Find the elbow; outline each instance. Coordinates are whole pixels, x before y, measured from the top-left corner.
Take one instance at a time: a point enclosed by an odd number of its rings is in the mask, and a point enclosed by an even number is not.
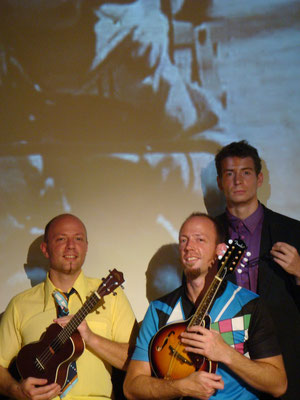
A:
[[[278,398],[285,394],[287,390],[288,384],[287,378],[286,377],[280,381],[274,388],[274,390],[271,394],[276,398]]]
[[[126,377],[123,385],[123,391],[124,395],[127,400],[137,400],[137,399],[133,394],[131,390],[130,392],[130,387],[132,386],[128,380],[126,380]]]

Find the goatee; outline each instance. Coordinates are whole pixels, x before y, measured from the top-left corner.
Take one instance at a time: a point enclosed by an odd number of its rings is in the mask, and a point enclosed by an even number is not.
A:
[[[185,277],[186,275],[187,280],[193,280],[198,278],[201,274],[201,269],[199,268],[195,269],[185,269],[184,271]]]

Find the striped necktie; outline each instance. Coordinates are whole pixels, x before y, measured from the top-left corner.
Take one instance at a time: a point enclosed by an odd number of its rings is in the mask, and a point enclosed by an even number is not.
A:
[[[57,317],[61,317],[65,316],[69,314],[68,303],[69,297],[77,291],[73,287],[69,293],[64,293],[58,290],[54,291],[53,294],[55,300],[57,304]],[[60,394],[60,398],[63,398],[71,388],[78,380],[76,361],[72,361],[69,366],[66,382],[62,389],[62,393]]]

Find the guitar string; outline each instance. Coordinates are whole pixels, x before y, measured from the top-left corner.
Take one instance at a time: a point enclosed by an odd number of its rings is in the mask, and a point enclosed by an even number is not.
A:
[[[98,303],[99,299],[94,293],[87,301],[83,307],[79,310],[75,316],[75,320],[72,319],[66,326],[49,345],[39,357],[36,357],[36,365],[41,365],[45,367],[46,365],[53,356],[72,334],[74,330],[78,326],[77,322],[79,319],[80,323],[84,318],[93,308]],[[51,352],[50,348],[54,350],[54,354]]]
[[[37,363],[39,362],[44,368],[49,361],[60,348],[65,342],[65,334],[60,334],[65,331],[61,331],[58,335],[54,340],[45,350],[38,359]],[[72,323],[68,327],[73,329],[73,323]],[[50,348],[51,348],[53,352],[51,352]]]
[[[93,303],[96,303],[91,301],[95,299],[90,298],[88,303],[84,306],[84,310],[80,310],[77,315],[76,321],[70,321],[70,323],[66,326],[64,330],[62,330],[46,350],[42,353],[40,358],[39,359],[40,362],[46,364],[53,355],[49,348],[53,348],[54,354],[60,348],[71,335],[73,330],[78,326],[77,321],[77,320],[82,318],[82,313],[84,319],[85,310],[90,311],[95,304]],[[68,331],[71,334],[67,334]],[[97,300],[99,299],[96,296]]]

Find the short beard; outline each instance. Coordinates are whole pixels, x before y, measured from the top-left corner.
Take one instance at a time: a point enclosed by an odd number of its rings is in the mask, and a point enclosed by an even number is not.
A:
[[[187,280],[189,281],[197,279],[201,274],[201,269],[199,268],[195,269],[185,269],[184,272],[185,275]]]

